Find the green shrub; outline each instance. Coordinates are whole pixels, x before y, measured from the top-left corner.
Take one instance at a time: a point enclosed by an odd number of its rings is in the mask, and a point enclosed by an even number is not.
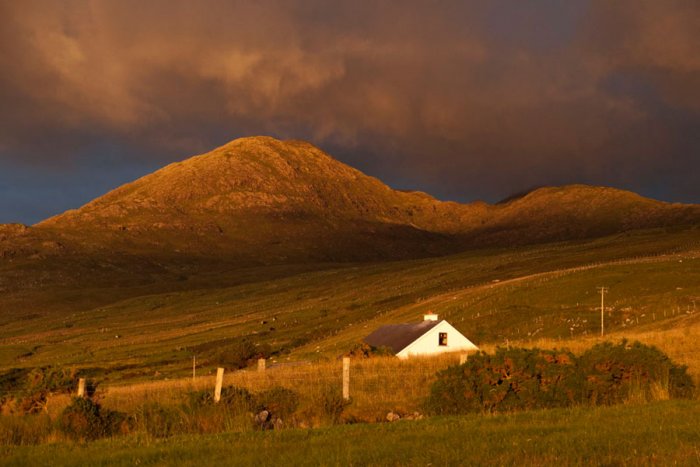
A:
[[[185,403],[181,405],[178,414],[180,418],[180,425],[177,429],[184,433],[212,433],[224,431],[242,431],[252,428],[252,417],[250,413],[255,407],[254,396],[246,389],[233,386],[222,387],[220,403],[215,403],[213,392],[208,390],[190,392]]]
[[[426,403],[426,411],[436,414],[454,414],[484,411],[507,411],[569,406],[577,403],[610,404],[619,403],[641,395],[644,401],[660,397],[685,398],[693,397],[694,386],[686,367],[676,365],[658,349],[636,342],[630,345],[625,341],[617,345],[609,343],[598,344],[577,358],[568,351],[548,351],[536,349],[498,349],[494,355],[479,353],[473,356],[463,365],[452,366],[438,373]]]
[[[686,399],[692,399],[695,395],[696,391],[696,387],[691,376],[687,373],[688,367],[687,365],[679,365],[673,364],[669,370],[669,395],[671,398]]]
[[[246,339],[241,340],[236,340],[232,342],[227,341],[218,346],[211,348],[206,348],[203,353],[204,360],[212,364],[224,367],[228,370],[234,370],[247,367],[250,363],[255,361],[260,358],[268,358],[272,352],[271,347],[267,344],[257,345]]]
[[[254,407],[254,398],[252,394],[244,388],[233,386],[222,387],[220,405],[225,406],[236,412],[246,412],[251,411]],[[188,394],[188,402],[191,407],[201,407],[215,404],[213,391],[207,390],[203,391],[193,391]]]
[[[125,431],[126,416],[120,412],[116,412],[104,409],[97,403],[87,398],[78,397],[73,399],[72,403],[64,409],[58,419],[58,427],[60,431],[69,437],[76,440],[92,440],[111,435]]]
[[[24,414],[36,414],[45,412],[48,399],[51,394],[63,393],[68,394],[74,389],[76,381],[75,369],[59,369],[52,367],[44,367],[32,369],[11,369],[0,375],[0,392],[13,392],[14,396],[0,398],[0,404],[8,412]]]
[[[318,406],[323,417],[334,424],[340,422],[344,410],[350,403],[350,401],[344,399],[340,390],[335,387],[327,387],[321,394],[320,400],[318,402]]]
[[[440,414],[454,414],[484,411],[507,411],[511,410],[566,406],[579,399],[582,380],[576,368],[574,355],[567,351],[548,351],[536,349],[507,349],[499,348],[494,355],[479,353],[470,357],[466,364],[450,367],[438,373],[437,381],[433,384],[430,395],[426,403],[426,409],[429,413]]]
[[[669,357],[655,347],[635,342],[631,344],[624,340],[618,344],[604,343],[596,345],[580,356],[579,365],[586,378],[586,399],[594,404],[611,404],[623,402],[634,392],[640,392],[645,399],[652,399],[654,387],[661,387],[667,391],[670,398],[691,398],[695,387],[687,371],[687,367],[674,364]]]
[[[299,403],[299,397],[297,393],[287,388],[277,386],[256,395],[255,402],[256,413],[266,409],[272,417],[278,417],[283,419],[291,415],[297,410]]]
[[[149,435],[155,438],[166,438],[178,433],[182,418],[175,408],[167,408],[155,402],[151,402],[139,406],[133,415],[134,424],[136,429]]]
[[[355,344],[344,356],[354,358],[369,358],[381,356],[392,356],[396,354],[391,348],[383,346],[377,347],[371,346],[363,342]]]
[[[201,390],[197,391],[192,391],[187,394],[187,403],[189,406],[194,408],[206,406],[214,404],[214,393],[210,390]]]

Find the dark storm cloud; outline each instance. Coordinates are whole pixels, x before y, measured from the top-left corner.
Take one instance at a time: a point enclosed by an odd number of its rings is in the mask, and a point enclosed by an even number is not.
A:
[[[350,163],[401,188],[416,188],[455,199],[496,198],[530,186],[579,182],[615,185],[670,199],[698,200],[700,189],[695,181],[700,133],[700,7],[697,2],[496,1],[492,2],[347,2],[301,1],[260,2],[118,1],[0,1],[0,169],[21,164],[43,170],[83,171],[87,165],[97,172],[109,153],[109,164],[145,168],[206,150],[235,137],[256,134],[308,139]],[[105,189],[125,181],[116,177]],[[76,204],[87,201],[75,195]]]

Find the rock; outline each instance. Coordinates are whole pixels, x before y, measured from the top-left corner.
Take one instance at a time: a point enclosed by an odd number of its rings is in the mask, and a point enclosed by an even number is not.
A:
[[[401,419],[401,416],[399,414],[395,413],[392,411],[387,414],[386,419],[387,421],[392,422],[396,421]]]
[[[263,424],[268,421],[269,416],[269,412],[266,410],[262,410],[262,411],[255,415],[255,422],[258,424]]]
[[[414,412],[411,414],[409,414],[403,417],[403,419],[408,420],[420,420],[424,418],[423,415],[418,412]]]

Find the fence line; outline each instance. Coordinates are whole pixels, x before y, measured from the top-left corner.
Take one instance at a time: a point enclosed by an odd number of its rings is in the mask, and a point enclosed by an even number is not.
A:
[[[254,393],[265,391],[277,386],[293,390],[309,403],[314,404],[330,393],[335,393],[347,400],[351,400],[353,408],[363,412],[401,409],[416,410],[427,396],[438,371],[466,360],[464,356],[456,353],[437,356],[401,360],[395,357],[382,357],[366,359],[343,359],[292,366],[278,365],[255,366],[250,369],[226,372],[219,368],[216,375],[199,376],[195,382],[190,378],[105,388],[103,399],[105,405],[114,409],[127,410],[146,402],[173,404],[186,402],[188,393],[192,391],[212,391],[215,400],[220,400],[222,387],[236,386]]]

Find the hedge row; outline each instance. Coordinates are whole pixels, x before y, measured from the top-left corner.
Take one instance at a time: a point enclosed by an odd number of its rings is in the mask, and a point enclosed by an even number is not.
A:
[[[634,397],[646,400],[657,398],[691,398],[695,388],[685,366],[677,365],[658,349],[636,342],[632,344],[622,340],[619,344],[605,343],[596,345],[578,357],[569,351],[514,348],[499,348],[492,356],[482,352],[470,357],[465,364],[451,367],[439,372],[426,404],[427,411],[434,414],[458,414],[472,412],[489,412],[561,407],[584,404],[616,404]]]

